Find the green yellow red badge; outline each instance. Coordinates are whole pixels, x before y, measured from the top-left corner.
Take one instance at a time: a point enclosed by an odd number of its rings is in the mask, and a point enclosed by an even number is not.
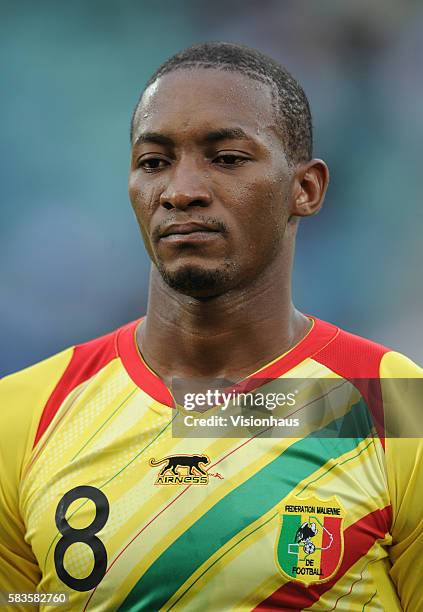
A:
[[[326,581],[334,576],[342,560],[344,548],[343,523],[345,516],[345,510],[335,496],[325,501],[314,497],[303,499],[293,497],[283,503],[279,517],[281,522],[278,538],[276,544],[276,562],[283,575],[290,580],[296,580],[308,585],[313,583]]]

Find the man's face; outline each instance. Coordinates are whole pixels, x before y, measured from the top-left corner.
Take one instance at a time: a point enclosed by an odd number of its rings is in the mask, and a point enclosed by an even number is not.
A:
[[[129,195],[149,254],[167,284],[181,292],[194,297],[212,297],[241,286],[248,286],[280,254],[288,217],[292,179],[277,126],[271,87],[238,73],[212,69],[183,69],[168,74],[160,78],[146,90],[135,116],[131,166],[129,178]]]

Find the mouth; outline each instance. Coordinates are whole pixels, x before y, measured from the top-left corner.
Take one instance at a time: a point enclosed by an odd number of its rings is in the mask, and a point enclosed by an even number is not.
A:
[[[163,230],[160,236],[160,240],[168,242],[201,242],[213,239],[221,232],[214,227],[209,225],[195,223],[191,222],[192,223],[178,224],[174,224],[169,226]]]

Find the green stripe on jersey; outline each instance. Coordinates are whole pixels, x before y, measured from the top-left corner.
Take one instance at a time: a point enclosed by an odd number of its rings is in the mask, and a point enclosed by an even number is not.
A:
[[[262,516],[288,495],[303,480],[308,478],[330,460],[351,451],[370,434],[373,424],[366,404],[362,398],[347,413],[327,426],[294,443],[267,465],[219,501],[162,553],[137,582],[119,609],[119,612],[139,612],[147,610],[159,610],[201,565],[238,533]],[[335,437],[341,430],[344,437],[340,438]],[[285,478],[281,481],[280,474],[284,474]]]

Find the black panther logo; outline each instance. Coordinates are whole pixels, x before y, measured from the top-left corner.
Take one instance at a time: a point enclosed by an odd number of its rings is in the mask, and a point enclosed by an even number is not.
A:
[[[157,461],[154,458],[149,460],[149,464],[154,467],[165,463],[165,464],[158,474],[159,478],[169,471],[176,476],[180,476],[178,469],[182,467],[186,467],[189,468],[189,475],[196,475],[195,470],[202,476],[207,476],[207,474],[201,466],[200,464],[207,465],[211,460],[205,455],[175,455],[173,456],[169,456]]]

